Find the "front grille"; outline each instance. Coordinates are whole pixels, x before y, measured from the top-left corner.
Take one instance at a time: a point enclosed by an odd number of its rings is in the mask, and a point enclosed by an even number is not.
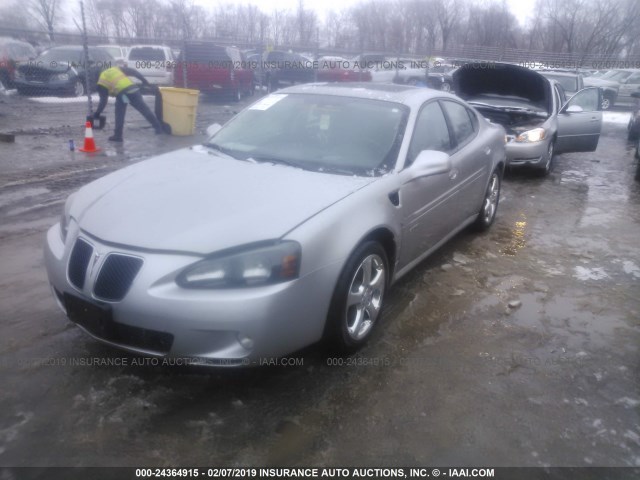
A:
[[[68,276],[71,283],[78,289],[82,290],[84,286],[87,267],[93,253],[93,247],[82,239],[78,238],[71,253],[68,268]]]
[[[169,333],[127,325],[115,322],[112,317],[111,307],[104,304],[95,304],[69,294],[65,293],[63,297],[69,319],[81,326],[91,334],[101,339],[120,345],[162,354],[167,354],[171,349],[174,339],[173,335]]]
[[[98,298],[110,301],[121,301],[127,293],[135,277],[138,273],[143,263],[142,258],[119,254],[109,254],[101,268],[94,288],[94,295]]]

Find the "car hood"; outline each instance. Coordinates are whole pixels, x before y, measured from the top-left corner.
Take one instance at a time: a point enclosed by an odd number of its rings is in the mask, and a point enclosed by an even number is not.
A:
[[[73,198],[69,210],[70,215],[79,223],[81,230],[105,242],[137,248],[205,254],[238,245],[281,237],[319,212],[370,183],[375,181],[377,177],[361,177],[327,174],[267,163],[254,163],[231,159],[198,146],[165,154],[110,174],[80,189]]]
[[[18,69],[21,73],[26,74],[43,73],[51,74],[64,73],[70,70],[70,67],[68,63],[61,63],[54,66],[47,64],[46,65],[35,63],[39,60],[34,60],[32,64],[28,64],[19,66]]]
[[[584,86],[590,86],[605,87],[618,88],[620,83],[613,81],[599,78],[595,77],[587,77],[583,79]]]
[[[452,74],[453,88],[457,95],[466,100],[481,96],[491,96],[516,97],[525,100],[533,106],[548,112],[552,112],[552,96],[550,82],[537,72],[517,65],[494,63],[469,63],[459,68]]]

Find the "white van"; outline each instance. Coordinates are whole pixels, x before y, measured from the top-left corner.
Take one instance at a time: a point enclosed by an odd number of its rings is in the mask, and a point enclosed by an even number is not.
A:
[[[175,66],[174,58],[170,47],[159,45],[134,45],[129,48],[126,65],[137,70],[147,79],[149,83],[159,85],[173,85],[173,73]]]

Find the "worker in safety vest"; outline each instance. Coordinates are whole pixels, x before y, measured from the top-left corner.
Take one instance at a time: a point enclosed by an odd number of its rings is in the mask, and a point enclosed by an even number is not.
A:
[[[99,77],[97,84],[97,89],[100,96],[100,100],[97,110],[94,114],[94,118],[98,119],[105,107],[109,96],[114,96],[116,99],[115,112],[115,131],[113,136],[109,137],[110,141],[122,142],[123,138],[123,130],[127,104],[129,103],[145,117],[154,128],[156,134],[160,134],[164,133],[163,128],[160,122],[147,106],[144,101],[140,92],[140,86],[132,81],[129,77],[134,77],[140,80],[145,86],[149,85],[148,81],[137,71],[133,69],[125,67],[112,67],[103,71]]]

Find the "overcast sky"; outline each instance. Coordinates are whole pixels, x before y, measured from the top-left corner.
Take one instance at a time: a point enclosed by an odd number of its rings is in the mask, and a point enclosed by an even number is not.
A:
[[[209,9],[219,3],[251,3],[256,5],[265,12],[269,12],[275,9],[288,9],[293,11],[297,9],[298,5],[298,0],[278,0],[242,1],[236,2],[223,0],[219,2],[213,2],[210,0],[194,0],[195,3]],[[313,9],[323,18],[324,14],[330,10],[340,11],[354,5],[362,2],[364,0],[304,0],[305,8]],[[535,10],[535,4],[536,0],[507,0],[511,10],[522,25],[531,18]]]

